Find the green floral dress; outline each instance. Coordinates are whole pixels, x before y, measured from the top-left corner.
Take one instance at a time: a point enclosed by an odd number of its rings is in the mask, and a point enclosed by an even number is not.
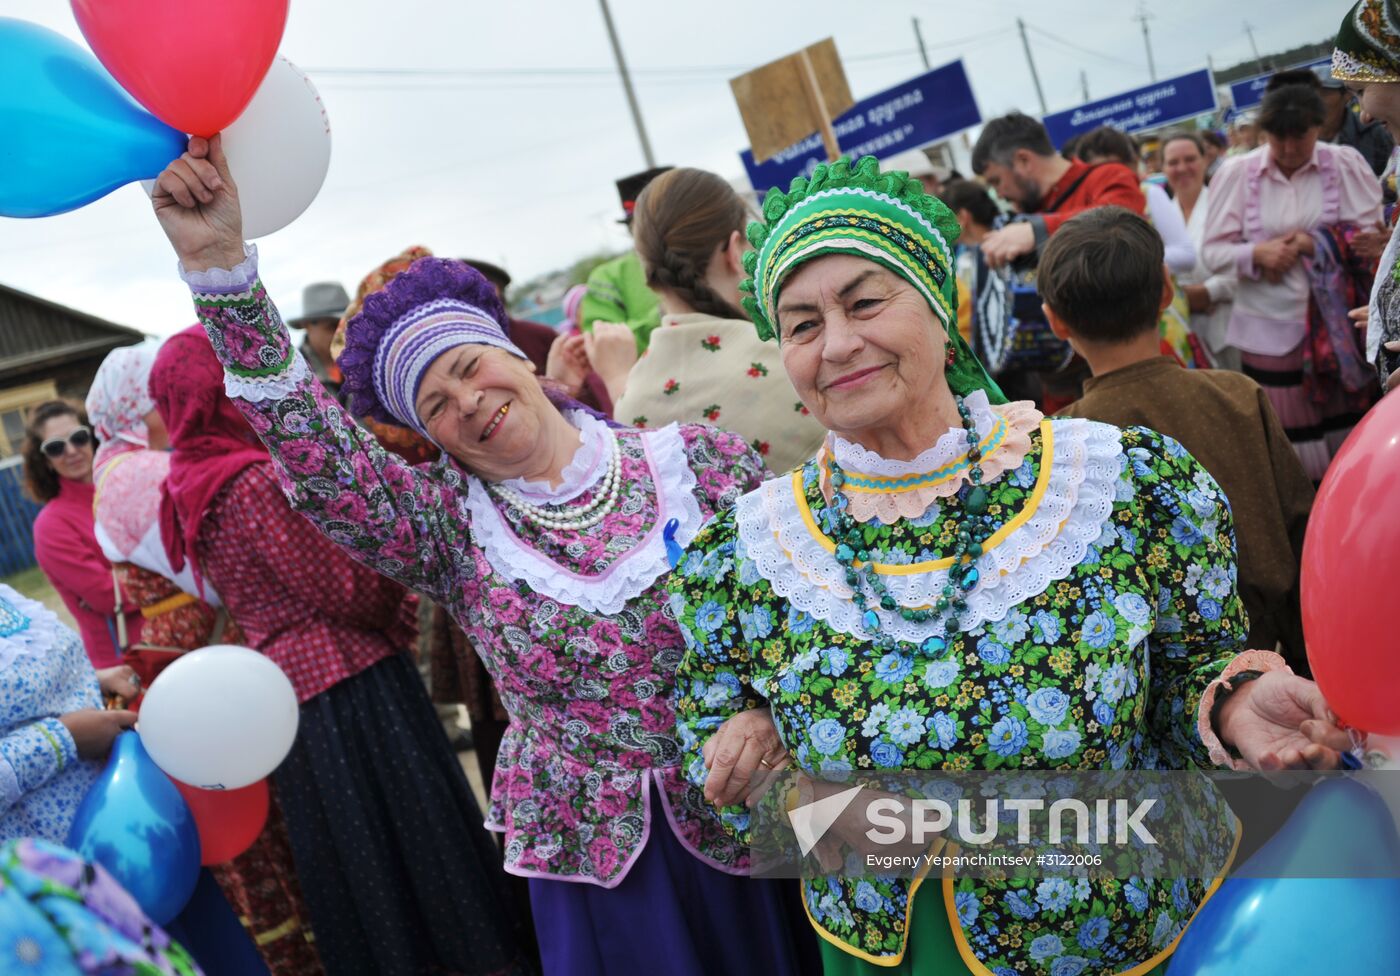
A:
[[[817,460],[754,491],[703,529],[671,580],[672,599],[689,649],[677,679],[677,716],[689,774],[698,784],[706,775],[699,747],[725,719],[744,708],[768,706],[796,765],[816,775],[902,769],[1120,768],[1175,769],[1212,766],[1196,726],[1199,700],[1206,687],[1242,648],[1248,626],[1236,591],[1235,542],[1228,502],[1210,475],[1174,440],[1143,428],[1119,428],[1082,420],[1044,420],[1022,462],[991,480],[990,537],[959,633],[882,614],[882,626],[901,640],[894,652],[874,650],[827,537],[831,524]],[[1166,956],[1210,889],[1205,882],[1142,877],[1097,881],[1055,878],[947,879],[942,884],[959,951],[975,973],[1052,975],[1144,973]],[[806,908],[820,935],[856,956],[887,967],[903,959],[916,884],[902,879],[832,877],[804,881]],[[931,604],[944,585],[956,525],[965,518],[959,494],[949,494],[918,517],[863,523],[868,548],[889,589],[906,607]],[[734,808],[723,817],[739,837],[747,837],[747,812]],[[920,648],[927,635],[947,637],[947,653],[933,657]],[[953,430],[938,445],[956,454],[963,433]]]

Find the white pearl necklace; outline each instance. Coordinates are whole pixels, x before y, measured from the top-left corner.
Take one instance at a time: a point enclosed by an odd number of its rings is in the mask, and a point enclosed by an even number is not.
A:
[[[489,490],[512,508],[518,511],[524,519],[548,529],[567,531],[580,531],[598,524],[615,508],[620,496],[620,450],[615,439],[610,439],[610,451],[606,470],[594,499],[581,506],[539,506],[528,501],[516,491],[501,484],[488,484]]]

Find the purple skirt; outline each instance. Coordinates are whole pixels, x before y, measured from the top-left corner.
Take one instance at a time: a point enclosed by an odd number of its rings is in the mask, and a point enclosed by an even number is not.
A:
[[[545,976],[625,976],[653,972],[677,976],[798,976],[822,971],[813,931],[802,910],[798,880],[760,880],[726,874],[703,863],[678,841],[665,818],[659,798],[653,797],[651,831],[645,847],[622,882],[610,890],[591,884],[536,878],[529,879],[530,898]]]

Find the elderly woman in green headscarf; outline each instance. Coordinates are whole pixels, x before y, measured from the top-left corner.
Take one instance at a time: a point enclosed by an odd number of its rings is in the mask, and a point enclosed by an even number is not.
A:
[[[1331,722],[1322,696],[1271,652],[1244,651],[1246,621],[1236,589],[1235,547],[1229,505],[1212,477],[1175,441],[1150,430],[1042,417],[1030,403],[1007,403],[958,334],[951,247],[959,228],[952,213],[902,172],[884,173],[868,158],[825,165],[765,199],[764,223],[751,226],[747,309],[764,338],[777,336],[785,369],[804,403],[830,433],[816,457],[743,497],[697,536],[669,584],[689,650],[677,677],[677,717],[690,775],[719,804],[743,795],[748,781],[791,760],[804,775],[788,803],[807,803],[847,788],[833,780],[883,771],[1048,768],[1332,767],[1348,739]],[[832,874],[803,881],[807,912],[821,939],[826,973],[1145,974],[1163,963],[1211,887],[1202,881],[947,878],[940,884]],[[744,807],[724,807],[723,820],[742,837],[751,831]],[[756,729],[771,720],[788,756]]]
[[[1333,78],[1344,82],[1357,96],[1364,115],[1382,121],[1393,136],[1400,142],[1400,4],[1393,0],[1361,0],[1349,10],[1337,33],[1331,68]],[[1384,390],[1400,388],[1400,227],[1396,228],[1381,258],[1368,306],[1351,313],[1366,324],[1366,350],[1368,360],[1376,367]]]

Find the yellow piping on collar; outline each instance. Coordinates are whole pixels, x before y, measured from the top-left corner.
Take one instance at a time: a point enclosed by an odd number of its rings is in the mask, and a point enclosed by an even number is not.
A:
[[[1017,529],[1033,516],[1048,490],[1050,475],[1054,460],[1053,422],[1048,418],[1041,421],[1042,451],[1037,483],[1022,509],[983,543],[983,552],[988,552],[1003,542]],[[834,554],[836,545],[818,526],[812,513],[802,486],[802,469],[797,469],[792,476],[792,488],[798,510],[810,535],[829,553]],[[875,563],[871,565],[875,572],[885,575],[917,575],[951,568],[954,564],[952,556],[942,559],[904,565]],[[865,565],[857,562],[856,567]]]

